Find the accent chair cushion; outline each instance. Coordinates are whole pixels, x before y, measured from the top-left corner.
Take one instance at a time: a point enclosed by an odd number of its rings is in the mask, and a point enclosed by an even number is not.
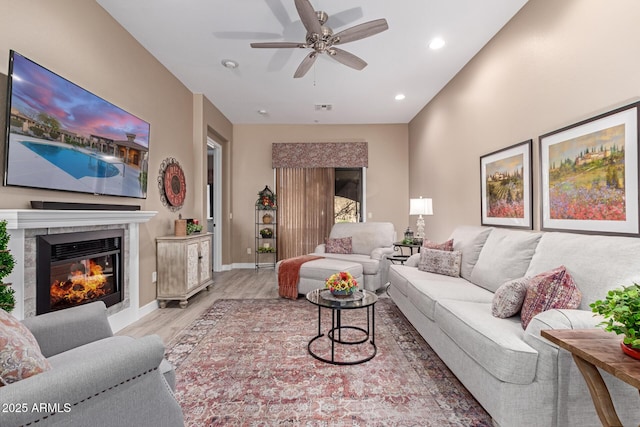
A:
[[[35,338],[28,328],[4,310],[0,309],[0,387],[13,383],[51,369],[51,366],[47,359],[41,354],[40,348]]]
[[[326,245],[325,250],[327,253],[342,254],[352,254],[352,237],[344,237],[342,238],[326,238]]]
[[[453,239],[450,239],[445,242],[441,243],[432,242],[428,240],[424,240],[422,245],[424,248],[431,249],[446,251],[453,251],[454,245]]]
[[[525,329],[534,316],[544,311],[552,309],[575,309],[579,307],[582,297],[581,293],[570,274],[563,265],[550,271],[541,273],[533,277],[528,285],[526,294],[521,311],[521,321],[523,329]]]
[[[527,285],[531,278],[523,277],[506,282],[497,289],[494,295],[492,303],[492,315],[499,318],[506,318],[511,317],[519,313],[522,307],[527,291]]]
[[[422,271],[445,275],[456,277],[460,277],[461,259],[462,253],[459,251],[447,251],[423,248],[420,253],[420,261],[417,268]]]

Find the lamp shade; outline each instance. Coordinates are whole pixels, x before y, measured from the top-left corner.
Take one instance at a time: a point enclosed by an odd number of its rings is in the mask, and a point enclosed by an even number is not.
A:
[[[421,198],[423,197],[415,199],[410,199],[410,215],[433,215],[432,198]]]

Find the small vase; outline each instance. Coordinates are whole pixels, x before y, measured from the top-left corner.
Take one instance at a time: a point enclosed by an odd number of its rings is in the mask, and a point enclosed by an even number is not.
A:
[[[346,290],[331,290],[332,295],[339,298],[344,298],[349,297],[353,294],[354,290],[353,287],[352,289]]]
[[[622,351],[627,355],[633,358],[640,360],[640,349],[637,349],[632,347],[628,345],[623,342],[620,343]]]

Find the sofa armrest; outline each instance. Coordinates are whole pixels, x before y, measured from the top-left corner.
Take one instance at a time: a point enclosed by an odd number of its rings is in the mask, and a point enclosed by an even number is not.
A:
[[[420,253],[419,253],[411,255],[404,263],[405,266],[416,267],[418,266],[420,259]]]
[[[372,251],[370,255],[372,259],[380,260],[385,259],[387,255],[391,255],[394,251],[393,246],[389,246],[391,247],[385,247],[377,248]]]
[[[599,323],[603,320],[600,316],[594,315],[591,311],[571,309],[552,309],[540,313],[533,318],[525,330],[525,341],[530,345],[539,350],[541,346],[549,346],[557,348],[557,346],[541,336],[541,331],[547,329],[585,329],[596,328]]]
[[[105,303],[98,301],[91,303],[26,319],[22,322],[33,334],[37,341],[44,356],[49,357],[88,343],[112,336],[112,330],[108,321]]]
[[[55,366],[50,370],[0,388],[0,401],[20,404],[26,411],[22,412],[0,413],[0,425],[28,425],[46,417],[50,411],[38,412],[42,404],[58,405],[60,414],[53,416],[62,418],[69,416],[77,422],[82,415],[83,407],[93,410],[105,398],[119,392],[132,394],[132,385],[138,381],[145,381],[146,387],[150,384],[157,384],[151,389],[147,389],[148,395],[129,396],[129,400],[136,398],[151,400],[156,399],[166,405],[173,400],[172,393],[158,369],[164,354],[164,348],[161,338],[155,334],[128,342],[127,345],[116,345],[107,352],[103,352],[100,356],[86,359],[80,358],[72,363]],[[147,378],[155,375],[156,379]]]
[[[326,245],[324,244],[319,244],[315,249],[313,253],[317,254],[321,253],[325,253],[326,251]]]

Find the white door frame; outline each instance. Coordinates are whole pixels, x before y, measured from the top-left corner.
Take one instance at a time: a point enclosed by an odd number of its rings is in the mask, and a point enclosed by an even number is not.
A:
[[[214,167],[214,184],[213,188],[214,208],[213,216],[214,220],[213,241],[213,248],[212,252],[213,256],[213,271],[217,272],[222,271],[222,259],[221,255],[222,241],[222,154],[222,146],[207,136],[207,147],[213,149]]]

